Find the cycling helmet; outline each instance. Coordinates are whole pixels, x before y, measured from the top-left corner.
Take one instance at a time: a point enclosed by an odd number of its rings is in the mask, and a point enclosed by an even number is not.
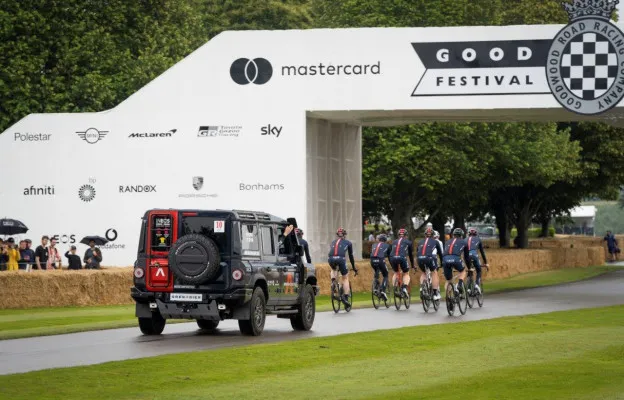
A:
[[[398,231],[398,235],[401,236],[406,236],[407,234],[407,233],[406,229],[402,228]]]
[[[476,236],[478,233],[477,229],[472,227],[468,229],[468,232],[470,236]]]
[[[438,231],[434,231],[433,237],[435,238],[433,239],[437,239],[441,236],[440,235]]]
[[[378,236],[378,240],[381,242],[386,242],[387,240],[387,236],[385,234],[381,234]]]
[[[347,231],[345,229],[341,228],[339,228],[336,233],[338,237],[339,236],[342,237],[347,235]]]
[[[427,229],[425,231],[425,237],[429,237],[433,236],[434,232],[432,228],[431,227],[427,227]]]
[[[456,237],[462,237],[464,236],[464,232],[461,228],[457,228],[453,230],[453,236]]]
[[[299,236],[303,236],[303,232],[304,233],[301,229],[297,228],[295,230],[296,235]]]

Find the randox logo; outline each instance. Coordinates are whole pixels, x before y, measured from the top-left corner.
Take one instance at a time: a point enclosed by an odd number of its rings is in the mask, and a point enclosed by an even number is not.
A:
[[[94,128],[90,128],[82,132],[77,132],[78,136],[85,141],[90,144],[94,144],[103,139],[108,133],[108,131],[99,131],[98,129]]]
[[[556,100],[565,108],[578,114],[593,115],[602,113],[616,106],[624,96],[624,70],[620,66],[624,65],[624,34],[609,20],[619,1],[597,0],[576,0],[572,3],[562,3],[569,16],[569,23],[555,37],[548,53],[546,73],[549,86]]]
[[[119,189],[119,193],[148,193],[157,192],[156,187],[156,185],[137,185],[121,186],[120,184]]]
[[[166,132],[150,132],[136,133],[132,133],[127,137],[132,138],[155,138],[172,137],[177,131],[177,129],[172,129]]]

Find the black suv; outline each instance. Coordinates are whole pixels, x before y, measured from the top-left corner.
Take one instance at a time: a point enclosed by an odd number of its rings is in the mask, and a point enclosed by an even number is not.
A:
[[[294,330],[311,330],[315,316],[315,297],[319,292],[314,267],[303,262],[302,249],[294,232],[283,236],[288,225],[297,225],[294,218],[284,220],[262,212],[227,210],[150,210],[143,215],[137,260],[134,269],[134,286],[130,293],[136,304],[136,313],[141,331],[148,336],[162,333],[167,319],[195,319],[202,330],[213,331],[222,319],[237,319],[241,333],[256,336],[262,334],[266,314],[276,314],[278,318],[289,318]]]

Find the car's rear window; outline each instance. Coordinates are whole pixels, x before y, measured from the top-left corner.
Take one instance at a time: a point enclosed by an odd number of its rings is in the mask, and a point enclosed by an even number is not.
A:
[[[184,218],[182,224],[182,231],[179,236],[190,234],[199,234],[210,238],[215,241],[222,255],[228,254],[229,250],[227,236],[230,230],[228,223],[222,218],[198,216],[190,216]]]

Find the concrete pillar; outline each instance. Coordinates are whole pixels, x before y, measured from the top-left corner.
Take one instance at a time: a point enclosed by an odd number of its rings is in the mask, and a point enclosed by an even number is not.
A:
[[[337,228],[342,227],[347,230],[349,240],[353,242],[355,259],[361,259],[362,251],[362,144],[361,127],[307,118],[306,147],[307,151],[306,166],[307,181],[306,210],[306,228],[305,237],[309,243],[313,262],[325,262],[329,245],[334,238]]]

